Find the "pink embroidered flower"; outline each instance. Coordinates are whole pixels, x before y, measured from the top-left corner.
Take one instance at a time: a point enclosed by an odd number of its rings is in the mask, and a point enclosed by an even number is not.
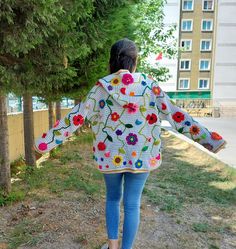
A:
[[[139,107],[138,106],[137,104],[133,103],[129,103],[124,105],[123,104],[123,108],[126,108],[129,114],[133,114],[137,112]]]
[[[160,160],[161,156],[159,153],[158,156],[155,158],[158,160]]]
[[[157,166],[157,159],[153,157],[153,159],[152,157],[149,161],[150,166],[153,167]]]
[[[42,151],[47,150],[47,144],[45,143],[40,143],[38,147],[40,151],[41,150]]]
[[[68,137],[69,136],[69,132],[65,132],[64,135],[66,137]]]
[[[54,128],[58,126],[60,121],[61,120],[57,120],[55,124],[53,126]]]
[[[122,83],[126,85],[128,85],[134,83],[134,79],[132,75],[130,74],[124,74],[122,78]]]

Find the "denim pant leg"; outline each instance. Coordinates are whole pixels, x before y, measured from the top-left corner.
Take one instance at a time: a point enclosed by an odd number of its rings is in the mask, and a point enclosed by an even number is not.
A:
[[[122,182],[123,174],[125,173],[114,173],[110,174],[104,174],[104,178],[106,186],[106,210],[105,208],[106,216],[106,225],[108,237],[111,240],[118,239],[119,232],[120,212],[120,202],[122,195]]]
[[[124,193],[123,195],[124,213],[123,236],[122,241],[122,245],[121,249],[131,249],[134,243],[135,239],[138,229],[140,221],[140,208],[142,192],[146,181],[150,173],[151,172],[143,173],[133,173],[125,172],[124,175]]]

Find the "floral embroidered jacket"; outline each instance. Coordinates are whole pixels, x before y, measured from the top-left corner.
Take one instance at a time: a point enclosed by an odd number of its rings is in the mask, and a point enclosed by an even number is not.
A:
[[[174,104],[167,95],[158,85],[159,84],[142,73],[123,73],[117,75],[112,74],[100,79],[90,91],[82,102],[76,106],[49,131],[36,140],[35,146],[37,151],[41,153],[47,152],[63,142],[68,137],[83,124],[86,118],[90,121],[94,135],[93,147],[94,157],[98,169],[103,173],[126,172],[131,172],[135,173],[151,171],[160,166],[162,161],[160,132],[161,134],[161,118],[169,121],[172,127],[181,133],[210,150],[214,152],[224,143],[222,137],[215,132],[211,132],[196,121],[188,114]]]

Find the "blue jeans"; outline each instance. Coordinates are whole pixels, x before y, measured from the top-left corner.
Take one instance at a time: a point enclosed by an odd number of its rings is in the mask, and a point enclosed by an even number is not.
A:
[[[122,245],[121,249],[131,249],[135,239],[138,230],[140,219],[140,209],[141,197],[144,186],[150,172],[144,173],[135,173],[123,172],[125,173],[120,173],[104,174],[104,178],[106,186],[106,224],[108,236],[110,240],[118,239],[119,228],[120,214],[120,201],[123,193],[124,217],[123,232],[122,241]],[[124,177],[124,183],[122,188],[122,180]]]

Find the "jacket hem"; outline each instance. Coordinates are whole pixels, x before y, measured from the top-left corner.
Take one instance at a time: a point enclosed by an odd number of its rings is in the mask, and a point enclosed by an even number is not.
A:
[[[142,169],[144,170],[138,169],[134,169],[128,168],[124,169],[110,170],[103,170],[99,169],[100,172],[105,174],[116,173],[130,172],[133,173],[141,173],[150,172],[158,168],[159,167],[161,166],[159,164],[158,166],[148,169]]]

